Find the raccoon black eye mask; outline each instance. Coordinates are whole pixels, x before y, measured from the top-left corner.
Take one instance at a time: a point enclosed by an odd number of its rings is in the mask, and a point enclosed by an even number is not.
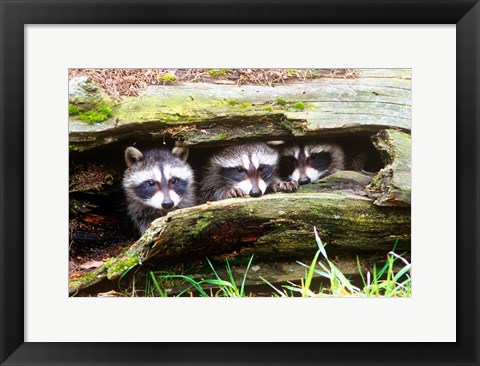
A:
[[[264,143],[253,143],[249,144],[228,147],[212,157],[209,162],[203,179],[200,185],[200,192],[203,200],[208,201],[219,200],[236,197],[241,197],[245,196],[258,197],[262,195],[269,189],[275,192],[280,190],[287,191],[294,191],[299,185],[295,182],[282,182],[277,175],[277,168],[279,156],[277,152]]]
[[[194,175],[192,170],[186,161],[188,154],[188,148],[177,147],[170,151],[166,149],[155,149],[149,150],[144,153],[133,147],[129,147],[125,153],[125,160],[128,167],[124,173],[123,186],[126,198],[128,213],[139,232],[143,233],[148,227],[152,221],[172,210],[193,206],[197,203],[196,198]]]
[[[281,162],[282,170],[282,175],[293,181],[297,181],[300,184],[307,184],[345,168],[345,155],[342,148],[338,145],[334,144],[312,144],[303,146],[293,145],[285,148],[282,152]]]
[[[164,188],[168,188],[164,194],[164,199],[161,205],[164,209],[172,208],[174,203],[172,200],[167,198],[170,194],[169,192],[172,191],[181,196],[185,193],[189,182],[179,178],[171,178],[163,188],[161,181],[160,182],[150,179],[134,187],[135,192],[140,199],[147,200],[151,199],[156,193],[160,191]]]

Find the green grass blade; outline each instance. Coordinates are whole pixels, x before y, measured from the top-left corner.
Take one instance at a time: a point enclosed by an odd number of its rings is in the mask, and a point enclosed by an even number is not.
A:
[[[395,251],[397,246],[398,242],[399,239],[397,238],[394,244],[392,251],[393,253]]]
[[[318,234],[315,225],[314,227],[314,231],[316,242],[320,252],[326,260],[328,257],[323,244]]]
[[[176,297],[180,297],[189,291],[192,287],[193,286],[190,286],[188,287],[176,295],[174,296]]]
[[[227,281],[219,279],[209,279],[198,282],[201,284],[207,284],[219,286],[220,288],[223,287],[229,288],[233,290],[237,288],[231,283]]]
[[[308,272],[305,281],[305,286],[308,290],[310,287],[311,281],[312,281],[315,269],[316,264],[321,251],[319,249],[316,254],[308,270]]]
[[[268,281],[262,277],[260,275],[259,277],[260,279],[269,286],[275,291],[282,297],[286,297],[286,295],[274,286]]]
[[[245,295],[244,292],[245,284],[247,276],[247,274],[249,270],[253,260],[254,255],[252,255],[247,266],[246,270],[241,283],[240,294],[241,296]]]
[[[407,286],[406,287],[407,283],[409,285],[411,284],[411,280],[410,278],[400,284],[399,284],[392,290],[391,290],[387,296],[388,297],[392,297],[397,295],[400,290],[406,291],[409,290]],[[402,294],[399,296],[403,296]],[[409,294],[409,291],[408,292]]]
[[[395,275],[394,279],[397,283],[399,279],[406,273],[410,271],[410,267],[408,266],[407,266],[403,268]]]
[[[319,274],[321,276],[326,278],[330,278],[331,276],[331,274],[317,269],[315,269],[315,273]]]
[[[231,287],[235,292],[238,296],[239,295],[239,291],[236,285],[235,281],[233,277],[233,274],[230,267],[228,259],[226,259],[226,267],[227,273],[229,277],[232,287]]]
[[[362,280],[363,285],[366,286],[367,286],[366,281],[363,275],[360,263],[359,257],[357,255],[356,259],[358,270]]]
[[[206,258],[207,262],[209,263],[210,267],[212,270],[215,276],[218,280],[222,280],[221,279],[218,275],[214,267],[211,262],[210,262],[208,258]]]
[[[334,267],[333,263],[331,264],[332,268],[332,272],[336,273],[335,274],[335,276],[340,282],[340,283],[353,293],[357,293],[361,290],[355,286],[353,286],[350,282],[340,270],[335,266]]]
[[[378,298],[380,295],[379,290],[379,286],[378,282],[380,277],[377,273],[376,264],[374,264],[371,278],[371,282],[370,286],[372,290],[372,291]]]
[[[299,293],[301,293],[304,291],[300,288],[288,285],[282,285],[283,288],[288,290],[291,291]]]
[[[157,291],[160,295],[162,297],[166,297],[166,293],[161,289],[157,280],[153,272],[150,272],[150,277],[151,277],[155,287]]]
[[[122,273],[119,277],[117,284],[119,288],[121,287],[120,284],[122,279],[129,273],[131,269],[137,266],[137,264],[135,264],[133,265],[128,268],[123,272]]]
[[[385,272],[389,267],[390,265],[388,261],[387,262],[378,273],[377,272],[375,278],[376,276],[377,280],[381,278]]]
[[[209,263],[210,267],[212,270],[215,276],[218,281],[222,281],[222,280],[219,276],[217,272],[212,264],[209,260],[210,259],[206,258],[208,263]],[[228,287],[220,287],[220,289],[224,294],[225,296],[229,297],[230,295],[230,291]]]

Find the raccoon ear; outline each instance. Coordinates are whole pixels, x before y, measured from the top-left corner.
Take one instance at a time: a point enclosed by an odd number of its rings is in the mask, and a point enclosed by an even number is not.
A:
[[[128,147],[125,152],[125,157],[126,165],[129,166],[139,161],[143,160],[144,156],[139,150],[133,147]]]
[[[190,148],[186,147],[177,146],[172,149],[172,154],[177,157],[184,161],[186,161],[188,157],[189,153],[189,149]]]

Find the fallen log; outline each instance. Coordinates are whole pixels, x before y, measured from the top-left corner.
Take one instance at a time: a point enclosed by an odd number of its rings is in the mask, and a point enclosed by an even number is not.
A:
[[[172,212],[165,216],[154,221],[151,226],[140,239],[118,256],[113,258],[97,269],[70,281],[68,290],[72,293],[105,279],[115,279],[131,268],[154,259],[164,260],[185,257],[197,257],[201,258],[235,251],[247,254],[254,252],[257,258],[287,258],[294,259],[313,254],[316,250],[316,245],[312,234],[313,226],[317,227],[319,234],[330,250],[337,249],[348,249],[349,253],[376,250],[389,251],[398,238],[398,250],[410,250],[410,208],[396,207],[380,207],[372,204],[371,199],[358,195],[344,189],[335,191],[322,192],[322,185],[310,185],[307,192],[302,191],[291,194],[271,194],[256,198],[239,198],[213,202]]]
[[[169,138],[182,141],[189,146],[221,146],[253,139],[283,139],[295,137],[331,137],[361,132],[372,134],[386,128],[411,129],[411,69],[364,69],[359,71],[359,78],[341,79],[333,77],[324,77],[303,83],[283,84],[274,87],[258,85],[221,85],[205,83],[187,83],[159,86],[150,86],[137,97],[125,97],[111,108],[112,114],[104,122],[89,124],[80,120],[78,113],[69,115],[69,133],[70,151],[85,151],[98,147],[121,143],[133,137],[138,140],[162,140]],[[91,88],[95,90],[91,99],[97,100],[96,90],[84,76],[81,80],[73,79],[70,83],[76,85],[87,84],[86,91],[78,87],[70,87],[70,103],[85,111]],[[104,105],[110,105],[111,99],[97,101],[97,110]]]

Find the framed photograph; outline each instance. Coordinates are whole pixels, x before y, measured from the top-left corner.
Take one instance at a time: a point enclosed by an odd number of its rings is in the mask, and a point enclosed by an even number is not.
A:
[[[351,2],[335,4],[325,2],[227,3],[195,2],[46,2],[2,2],[2,64],[0,225],[1,251],[1,364],[262,364],[478,364],[478,215],[479,41],[480,5],[476,2]]]

